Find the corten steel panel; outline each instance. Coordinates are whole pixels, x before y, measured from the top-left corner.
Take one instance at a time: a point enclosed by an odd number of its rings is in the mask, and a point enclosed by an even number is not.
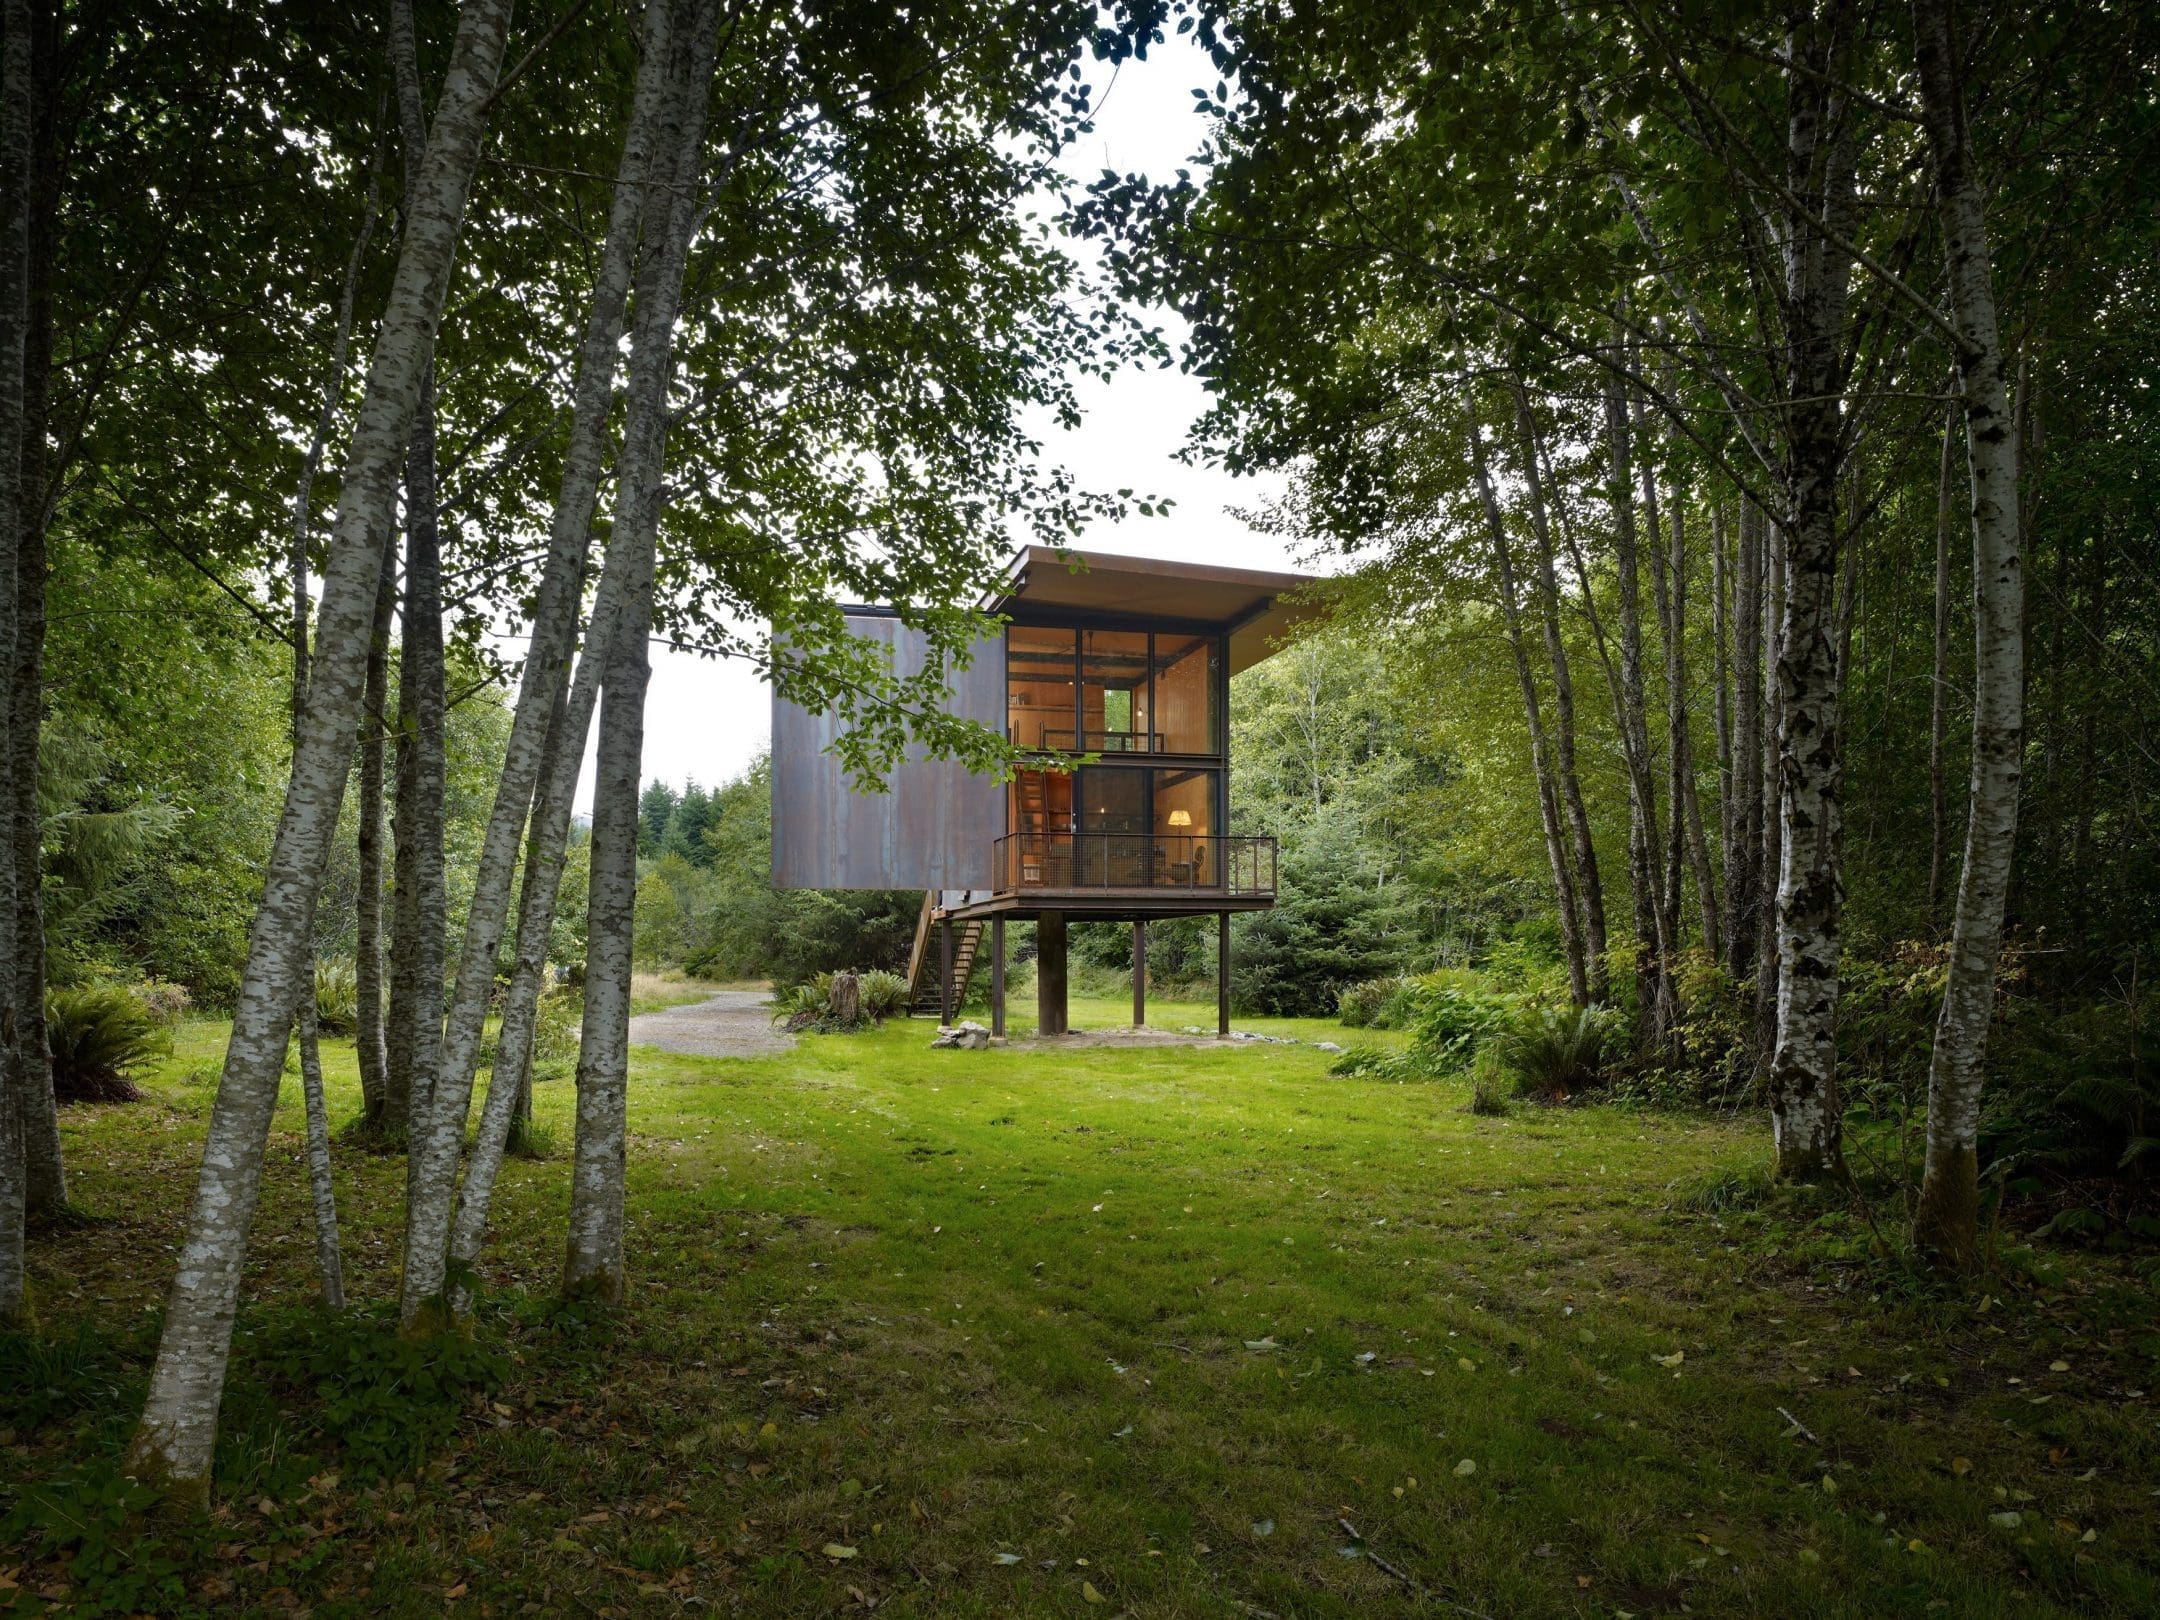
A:
[[[841,729],[837,716],[810,712],[774,694],[772,731],[772,880],[778,888],[873,889],[981,889],[990,886],[994,842],[1004,831],[1003,788],[951,761],[928,759],[916,748],[887,775],[887,792],[865,794],[855,790],[839,760],[828,750]],[[978,644],[971,667],[957,674],[947,711],[1003,731],[1005,664],[1002,634]],[[849,615],[850,633],[891,644],[896,672],[911,675],[923,667],[924,637],[894,617]]]

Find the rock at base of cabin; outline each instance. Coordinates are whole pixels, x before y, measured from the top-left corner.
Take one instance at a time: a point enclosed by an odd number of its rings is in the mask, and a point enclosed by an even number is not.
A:
[[[992,1035],[988,1028],[973,1020],[966,1020],[954,1026],[943,1026],[930,1044],[932,1049],[950,1049],[979,1050],[986,1049],[991,1045]]]

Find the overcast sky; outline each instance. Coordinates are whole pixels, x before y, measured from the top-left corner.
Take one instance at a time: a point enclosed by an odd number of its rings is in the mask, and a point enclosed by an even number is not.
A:
[[[1047,435],[1044,458],[1072,469],[1085,488],[1133,490],[1174,500],[1172,515],[1094,526],[1079,543],[1084,549],[1261,568],[1288,568],[1293,562],[1278,539],[1255,533],[1228,510],[1261,506],[1273,485],[1182,464],[1173,458],[1206,400],[1197,382],[1174,369],[1121,372],[1111,383],[1083,382],[1080,395],[1085,418],[1077,431]],[[710,786],[740,772],[770,738],[770,692],[756,672],[737,662],[707,660],[656,646],[647,705],[643,778],[680,785],[690,777]],[[1173,39],[1142,63],[1127,62],[1100,106],[1095,132],[1067,155],[1069,171],[1090,178],[1106,167],[1166,178],[1195,151],[1204,133],[1190,91],[1215,77],[1202,52],[1186,40]],[[590,748],[577,808],[590,812],[592,758]],[[1166,313],[1158,317],[1173,343],[1182,333]]]

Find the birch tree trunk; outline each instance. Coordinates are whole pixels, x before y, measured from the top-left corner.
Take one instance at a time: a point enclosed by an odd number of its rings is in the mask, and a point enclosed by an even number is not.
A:
[[[1503,515],[1491,481],[1481,430],[1473,419],[1468,428],[1471,462],[1488,529],[1505,629],[1524,709],[1545,844],[1554,884],[1572,997],[1577,1006],[1589,1005],[1588,977],[1573,879],[1568,863],[1538,693],[1524,645],[1513,564]]]
[[[391,825],[393,852],[390,965],[385,1026],[385,1068],[382,1128],[387,1142],[408,1146],[412,1115],[419,923],[417,862],[419,841],[413,825],[417,806],[415,734],[417,723],[401,669],[394,718],[395,749]]]
[[[506,996],[486,1101],[461,1192],[452,1238],[453,1269],[469,1269],[478,1258],[495,1182],[515,1121],[526,1112],[538,1011],[565,858],[577,780],[625,590],[626,552],[611,542],[575,677],[548,740],[542,783],[529,836],[520,899],[515,964]]]
[[[16,869],[16,963],[17,1049],[21,1070],[27,1217],[55,1214],[66,1208],[68,1197],[44,1012],[46,980],[42,882],[42,809],[39,797],[44,691],[48,525],[53,504],[46,456],[52,353],[54,255],[61,186],[56,128],[61,75],[56,60],[61,36],[58,7],[32,11],[28,56],[31,85],[37,90],[30,111],[20,487],[23,523],[15,556],[17,580],[14,688],[5,717],[13,738],[12,856]]]
[[[2017,436],[2008,408],[1983,194],[1970,152],[1957,51],[1946,0],[1914,0],[1913,11],[1922,106],[1946,256],[1970,469],[1975,646],[1970,802],[1946,987],[1931,1059],[1925,1169],[1914,1221],[1916,1243],[1947,1268],[1964,1271],[1977,1263],[1977,1139],[1984,1060],[2016,830],[2023,745],[2024,637]]]
[[[363,691],[369,630],[397,478],[434,345],[451,263],[484,133],[486,107],[501,67],[509,0],[468,0],[461,11],[426,162],[408,201],[407,223],[343,473],[325,572],[315,666],[283,814],[266,864],[264,895],[253,925],[226,1058],[144,1411],[126,1460],[127,1472],[162,1489],[205,1495],[247,1237],[260,1187],[265,1145],[305,960],[306,939],[346,780]]]
[[[393,996],[392,1015],[403,1027],[408,1095],[403,1121],[409,1144],[425,1118],[441,1066],[447,906],[444,842],[445,756],[445,686],[439,532],[436,513],[432,381],[424,379],[405,471],[406,552],[400,669],[400,790],[411,797],[400,802],[399,878],[410,894],[399,918],[407,930],[399,943],[410,969],[392,988],[406,991],[402,1009]]]
[[[1659,841],[1654,782],[1649,751],[1642,659],[1638,547],[1633,487],[1633,453],[1626,405],[1617,379],[1607,376],[1604,395],[1607,437],[1612,464],[1610,486],[1620,618],[1619,722],[1630,789],[1630,859],[1637,939],[1636,954],[1640,1035],[1645,1048],[1662,1048],[1673,1025],[1668,999],[1669,942],[1664,935],[1665,906],[1657,863]]]
[[[563,1296],[619,1304],[626,1291],[623,1233],[629,1011],[638,830],[638,797],[657,529],[665,500],[665,439],[673,333],[703,174],[702,151],[718,15],[716,0],[690,0],[687,47],[673,54],[685,78],[675,98],[677,111],[663,149],[676,155],[658,247],[640,268],[617,498],[617,544],[626,544],[623,611],[607,650],[596,765],[586,985],[579,1063],[569,1225],[562,1285]]]
[[[1560,792],[1569,823],[1578,901],[1581,905],[1589,999],[1597,1004],[1608,998],[1607,924],[1598,858],[1577,766],[1575,708],[1571,669],[1561,632],[1555,550],[1544,493],[1539,437],[1526,386],[1519,375],[1512,379],[1517,421],[1519,458],[1524,479],[1532,534],[1538,556],[1537,586],[1542,631],[1553,678],[1555,720],[1554,739]]]
[[[1782,851],[1777,902],[1779,980],[1768,1088],[1779,1175],[1805,1180],[1840,1174],[1843,1168],[1835,1078],[1835,1044],[1840,986],[1840,761],[1835,602],[1844,377],[1841,350],[1848,297],[1848,258],[1795,211],[1788,216],[1786,253],[1788,521],[1785,530],[1785,603],[1778,668],[1781,699],[1780,786]],[[1822,85],[1791,79],[1791,188],[1818,217],[1837,217],[1851,184],[1850,161],[1827,122]],[[1812,42],[1794,47],[1795,58],[1825,54]]]
[[[22,552],[22,527],[29,510],[23,485],[31,160],[32,26],[28,0],[6,0],[0,20],[0,192],[0,392],[0,680],[7,685],[4,715],[13,715],[18,667],[16,656],[17,559]],[[0,1328],[24,1324],[30,1315],[25,1262],[26,1178],[24,1068],[18,1049],[18,947],[17,862],[12,857],[0,863]],[[0,737],[0,805],[15,806],[13,727]]]
[[[312,488],[346,383],[357,280],[379,209],[379,172],[371,173],[363,216],[343,279],[321,405],[299,471],[287,548],[292,656],[292,724],[296,750],[305,717],[310,674],[309,534],[312,520]],[[308,1160],[320,1283],[325,1305],[334,1312],[343,1308],[342,1261],[331,1169],[326,1102],[320,1060],[312,915],[296,1009],[302,1077]]]
[[[1718,900],[1701,810],[1693,749],[1686,650],[1687,618],[1687,560],[1684,525],[1685,500],[1676,485],[1670,518],[1671,547],[1667,571],[1671,581],[1672,624],[1667,643],[1668,721],[1669,749],[1672,757],[1673,815],[1684,829],[1687,855],[1695,882],[1704,949],[1714,961],[1722,954]],[[1723,677],[1718,673],[1719,703],[1722,707]]]
[[[1754,970],[1761,894],[1763,794],[1762,683],[1762,610],[1764,527],[1761,509],[1743,495],[1738,516],[1731,617],[1734,654],[1733,687],[1733,806],[1725,855],[1727,972],[1735,984],[1743,983]]]
[[[1959,411],[1954,403],[1946,412],[1940,465],[1935,557],[1929,765],[1931,842],[1928,911],[1930,927],[1938,926],[1942,917],[1948,858],[1948,791],[1946,758],[1948,719],[1948,674],[1950,635],[1950,539],[1953,505],[1954,438]]]
[[[1757,893],[1757,1042],[1764,1078],[1775,1041],[1778,991],[1782,976],[1778,944],[1777,899],[1782,872],[1783,830],[1782,750],[1783,704],[1779,669],[1782,658],[1786,588],[1784,525],[1771,523],[1765,514],[1762,534],[1765,548],[1763,630],[1762,796],[1759,846],[1762,862]]]
[[[365,671],[360,728],[356,840],[358,873],[356,908],[356,1057],[363,1102],[363,1127],[371,1138],[382,1135],[387,1117],[387,1057],[384,1014],[383,931],[384,762],[389,723],[389,647],[397,590],[396,545],[385,543]]]
[[[441,1068],[447,912],[444,842],[445,756],[445,688],[433,361],[424,373],[405,466],[406,562],[400,669],[400,790],[411,794],[409,807],[401,796],[400,880],[411,888],[403,949],[409,953],[406,1006],[392,1012],[408,1028],[406,1128],[409,1184],[413,1175],[411,1141],[427,1117]],[[423,169],[429,141],[411,0],[391,0],[390,51],[398,97],[408,195]]]
[[[298,1011],[299,1036],[310,1182],[319,1279],[324,1306],[332,1312],[342,1311],[345,1305],[340,1238],[332,1178],[326,1103],[319,1048],[316,1000],[312,983],[304,985]]]
[[[1711,526],[1712,693],[1720,827],[1719,851],[1728,889],[1731,882],[1729,860],[1734,841],[1736,781],[1733,750],[1731,616],[1733,566],[1725,511],[1718,502],[1708,503]],[[1722,962],[1723,949],[1710,953]],[[1721,916],[1719,940],[1723,939],[1724,920]]]
[[[1658,866],[1658,925],[1661,977],[1670,982],[1677,970],[1685,880],[1684,790],[1672,741],[1671,721],[1674,700],[1671,655],[1673,650],[1671,589],[1664,548],[1664,528],[1652,435],[1646,427],[1646,407],[1639,391],[1631,397],[1632,443],[1643,451],[1638,458],[1642,523],[1647,535],[1647,548],[1666,693],[1666,765],[1667,835],[1661,845],[1652,834],[1652,859]],[[1677,988],[1667,983],[1664,996],[1669,1014],[1665,1027],[1666,1041],[1676,1057],[1678,1024]],[[1647,745],[1647,713],[1645,709],[1645,739]]]
[[[406,1264],[400,1311],[407,1324],[440,1323],[446,1316],[428,1307],[445,1299],[460,1149],[468,1116],[483,1024],[492,992],[519,845],[542,771],[553,717],[560,709],[573,650],[636,240],[647,211],[647,178],[667,101],[667,65],[674,50],[672,5],[657,2],[646,7],[644,42],[603,247],[576,362],[570,433],[525,668],[469,904],[435,1103],[415,1138],[408,1202]],[[665,133],[681,138],[680,115]],[[581,760],[588,707],[576,751]],[[665,164],[663,179],[680,165]],[[553,892],[545,906],[552,922]]]

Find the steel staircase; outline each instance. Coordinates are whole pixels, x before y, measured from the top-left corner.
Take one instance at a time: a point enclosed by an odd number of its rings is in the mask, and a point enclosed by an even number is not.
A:
[[[908,1006],[911,1016],[939,1017],[941,1010],[941,923],[938,917],[938,891],[927,891],[919,916],[908,969]],[[965,997],[984,931],[983,921],[976,919],[954,925],[954,1010]]]

